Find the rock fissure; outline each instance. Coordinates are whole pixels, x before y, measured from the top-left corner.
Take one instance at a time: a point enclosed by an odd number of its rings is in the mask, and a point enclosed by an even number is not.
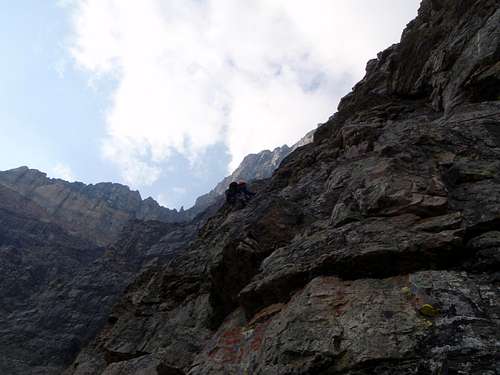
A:
[[[105,358],[108,365],[112,363],[127,361],[133,359],[144,356],[149,354],[151,353],[143,352],[136,352],[132,353],[120,352],[115,352],[110,350],[106,350],[106,353]]]

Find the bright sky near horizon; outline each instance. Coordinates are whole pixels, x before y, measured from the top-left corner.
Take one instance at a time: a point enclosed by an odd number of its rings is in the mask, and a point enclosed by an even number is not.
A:
[[[94,0],[0,0],[0,171],[24,165],[47,172],[49,176],[89,183],[108,181],[123,183],[171,208],[190,207],[196,197],[208,191],[248,154],[295,142],[335,112],[338,102],[363,76],[366,62],[391,44],[398,42],[404,26],[416,16],[419,0]]]

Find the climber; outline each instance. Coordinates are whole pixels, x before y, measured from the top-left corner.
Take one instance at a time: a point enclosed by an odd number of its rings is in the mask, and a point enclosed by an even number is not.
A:
[[[256,194],[248,190],[246,183],[244,181],[240,181],[238,184],[238,190],[242,198],[246,201],[247,201],[255,195]]]
[[[247,187],[245,182],[231,182],[228,188],[225,193],[226,197],[226,202],[231,205],[236,205],[241,208],[246,206],[246,203],[256,194],[250,191],[249,191]]]
[[[233,205],[237,202],[238,194],[239,194],[238,183],[234,182],[229,183],[229,188],[225,191],[226,201],[229,204]]]

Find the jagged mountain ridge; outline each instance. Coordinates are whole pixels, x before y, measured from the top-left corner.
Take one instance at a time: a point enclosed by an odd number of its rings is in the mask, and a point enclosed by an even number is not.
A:
[[[92,239],[101,246],[116,241],[123,226],[130,220],[156,220],[164,222],[181,222],[191,220],[217,202],[218,198],[223,194],[230,182],[240,180],[251,181],[270,177],[285,157],[295,149],[311,142],[314,133],[313,129],[291,147],[284,145],[273,150],[264,150],[256,154],[250,154],[245,157],[236,170],[222,180],[209,192],[197,198],[194,206],[186,210],[169,209],[160,205],[151,197],[143,199],[138,191],[134,191],[122,184],[106,182],[94,184],[86,184],[79,182],[68,182],[61,179],[48,178],[46,173],[25,166],[0,172],[0,184],[17,192],[31,200],[47,211],[45,221],[56,221],[71,231]]]
[[[162,207],[151,198],[142,200],[139,192],[131,190],[124,185],[113,183],[101,183],[88,185],[78,182],[71,183],[60,179],[49,179],[45,173],[24,167],[0,172],[0,185],[12,190],[33,202],[45,211],[44,221],[54,222],[63,227],[69,232],[92,241],[101,246],[109,244],[117,240],[120,233],[125,224],[131,219],[150,220],[157,220],[165,222],[171,222],[182,221],[178,211]]]
[[[498,0],[465,1],[423,0],[417,18],[405,29],[400,43],[379,54],[376,60],[369,61],[365,78],[342,101],[336,114],[315,133],[314,142],[290,154],[270,179],[255,183],[256,198],[241,211],[225,206],[207,222],[188,249],[174,257],[168,265],[151,268],[132,284],[114,309],[110,323],[77,358],[66,374],[291,374],[498,374],[500,331],[500,102],[499,68],[500,52],[500,8]]]

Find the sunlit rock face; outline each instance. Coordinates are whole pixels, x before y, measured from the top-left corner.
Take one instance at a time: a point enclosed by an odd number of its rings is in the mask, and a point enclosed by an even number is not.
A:
[[[255,198],[244,208],[225,206],[206,222],[195,240],[165,266],[152,267],[131,284],[111,314],[107,325],[66,370],[66,374],[305,374],[498,374],[500,370],[500,102],[499,67],[500,47],[500,6],[497,0],[465,1],[423,0],[418,17],[408,25],[399,44],[390,47],[368,63],[366,77],[340,102],[339,111],[315,132],[314,141],[288,155],[271,178],[254,183]]]
[[[87,185],[79,182],[71,183],[58,179],[47,178],[46,174],[36,170],[25,167],[21,167],[16,169],[0,172],[0,185],[14,191],[42,208],[45,212],[48,220],[57,223],[73,234],[89,239],[99,245],[106,245],[116,241],[125,224],[131,219],[156,220],[167,222],[174,222],[183,220],[178,212],[159,206],[157,202],[150,198],[142,200],[139,192],[130,190],[127,186],[114,183],[100,183],[93,185]]]

